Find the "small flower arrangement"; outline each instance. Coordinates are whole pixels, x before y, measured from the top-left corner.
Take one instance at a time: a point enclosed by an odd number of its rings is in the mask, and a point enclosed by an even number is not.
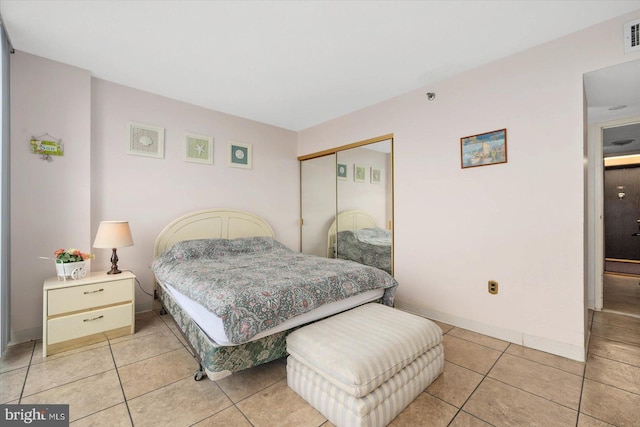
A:
[[[94,258],[94,254],[84,253],[76,249],[69,249],[67,250],[63,249],[59,249],[54,252],[55,258],[55,263],[68,263],[86,261],[87,259]]]

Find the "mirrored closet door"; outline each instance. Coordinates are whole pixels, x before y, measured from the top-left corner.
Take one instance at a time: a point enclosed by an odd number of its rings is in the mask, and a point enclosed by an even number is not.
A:
[[[351,260],[376,267],[392,273],[393,259],[393,142],[391,134],[387,136],[349,145],[335,150],[301,158],[301,249],[304,253]]]

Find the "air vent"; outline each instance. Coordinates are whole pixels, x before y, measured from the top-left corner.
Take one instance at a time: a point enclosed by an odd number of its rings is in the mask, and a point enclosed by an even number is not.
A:
[[[625,54],[628,53],[640,50],[640,19],[624,24],[624,38]]]

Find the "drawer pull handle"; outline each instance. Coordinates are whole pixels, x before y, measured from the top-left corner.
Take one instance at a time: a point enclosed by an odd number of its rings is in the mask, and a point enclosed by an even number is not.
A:
[[[97,290],[91,291],[85,291],[84,294],[87,295],[85,294],[90,294],[104,291],[104,288],[102,288]]]
[[[94,318],[88,319],[84,319],[83,322],[95,321],[96,320],[100,319],[104,317],[105,316],[101,315],[99,316]]]

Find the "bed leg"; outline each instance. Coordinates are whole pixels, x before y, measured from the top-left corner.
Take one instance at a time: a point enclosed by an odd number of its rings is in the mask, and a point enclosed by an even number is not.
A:
[[[168,313],[164,306],[162,306],[161,310],[159,312],[160,315],[166,315]]]
[[[205,371],[201,364],[199,364],[199,368],[194,374],[194,379],[195,381],[199,381],[206,377],[207,376]]]

